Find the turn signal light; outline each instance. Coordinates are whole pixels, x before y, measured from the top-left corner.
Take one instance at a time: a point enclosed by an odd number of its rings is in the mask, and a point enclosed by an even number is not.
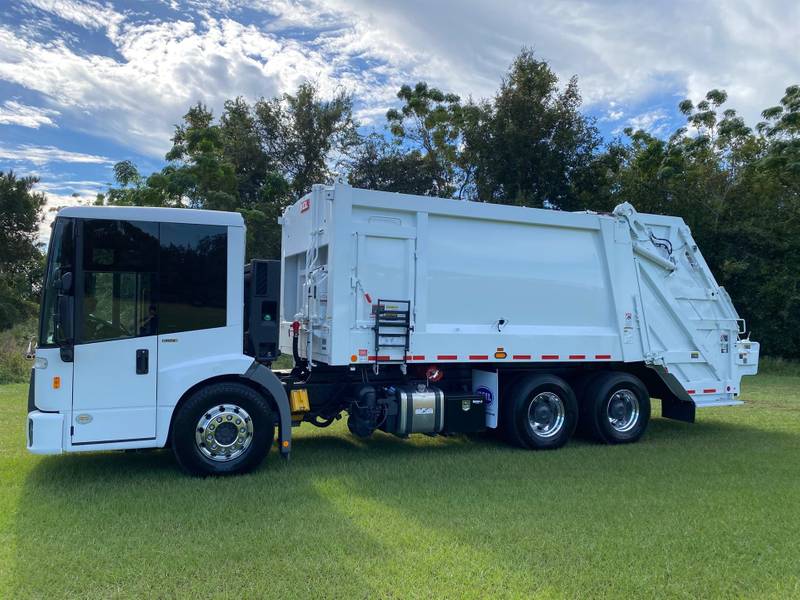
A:
[[[494,357],[497,359],[503,359],[507,358],[507,354],[502,347],[498,347],[496,352],[494,353]]]
[[[54,376],[52,381],[52,385],[53,389],[60,389],[61,385],[61,381],[60,376]]]

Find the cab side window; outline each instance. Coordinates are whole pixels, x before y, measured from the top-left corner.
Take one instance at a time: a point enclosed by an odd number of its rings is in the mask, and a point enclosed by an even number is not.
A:
[[[227,276],[227,227],[221,226],[169,223],[160,223],[160,265],[159,286],[160,292],[158,322],[159,333],[165,334],[226,326]]]
[[[158,223],[92,219],[83,222],[83,250],[81,260],[84,282],[77,339],[78,343],[118,339],[156,334],[153,321],[156,310],[156,290],[158,266],[159,228]]]

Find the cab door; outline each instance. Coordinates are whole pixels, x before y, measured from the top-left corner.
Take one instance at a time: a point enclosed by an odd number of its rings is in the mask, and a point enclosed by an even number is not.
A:
[[[158,324],[157,305],[157,281],[159,246],[159,224],[150,222],[96,219],[81,220],[77,241],[75,332],[71,437],[73,445],[104,443],[150,439],[156,436],[157,343]]]

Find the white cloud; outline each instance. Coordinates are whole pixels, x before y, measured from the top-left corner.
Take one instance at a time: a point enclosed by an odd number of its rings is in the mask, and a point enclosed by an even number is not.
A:
[[[660,136],[666,133],[670,124],[668,115],[664,109],[655,109],[635,116],[630,118],[626,121],[625,127],[629,127],[635,130],[643,130],[652,135]],[[614,134],[619,134],[623,128],[614,129]]]
[[[54,146],[40,146],[25,144],[11,148],[0,144],[0,160],[6,160],[21,163],[27,163],[39,166],[55,162],[111,165],[114,161],[109,158],[97,155],[64,150]]]
[[[342,87],[371,95],[358,72],[293,39],[283,39],[233,20],[208,17],[201,26],[190,21],[154,22],[121,25],[113,40],[121,58],[78,53],[60,39],[46,43],[21,37],[9,28],[0,27],[0,78],[42,93],[65,114],[69,114],[76,129],[110,137],[148,155],[161,156],[167,150],[172,128],[191,104],[201,101],[219,111],[225,99],[241,95],[251,100],[294,90],[301,81],[310,79],[318,82],[323,92],[330,93]]]
[[[505,0],[488,3],[480,0],[409,0],[399,3],[393,0],[331,0],[325,4],[348,12],[357,22],[366,23],[372,35],[364,41],[378,54],[393,44],[424,56],[414,71],[462,94],[491,95],[510,61],[523,45],[531,47],[554,68],[563,81],[577,73],[586,103],[601,106],[615,100],[629,105],[648,101],[655,96],[675,96],[675,103],[687,95],[697,100],[713,87],[723,87],[729,91],[729,105],[739,109],[748,121],[755,122],[762,109],[775,103],[783,94],[783,89],[800,77],[800,3],[793,0],[715,0],[702,4],[686,0],[646,3],[630,0],[587,3],[558,0]]]
[[[605,115],[600,118],[601,121],[617,121],[623,118],[625,114],[623,110],[616,110],[612,108],[607,111]],[[617,103],[610,103],[610,106],[613,106]]]
[[[126,18],[108,5],[104,5],[90,0],[25,0],[28,4],[42,10],[53,14],[63,19],[88,29],[108,29],[115,32],[118,25]]]
[[[47,201],[44,211],[43,218],[39,225],[39,242],[47,246],[51,233],[51,227],[59,209],[69,206],[90,205],[95,200],[95,195],[81,195],[46,193]]]
[[[729,105],[738,109],[749,122],[755,122],[762,109],[775,103],[800,72],[800,4],[792,0],[713,0],[701,5],[687,0],[653,3],[618,0],[592,3],[557,0],[498,0],[490,3],[480,0],[244,0],[168,2],[181,15],[174,20],[157,19],[131,9],[122,12],[106,4],[73,0],[28,0],[30,5],[107,38],[117,52],[112,55],[96,54],[65,36],[45,41],[20,29],[0,26],[0,78],[40,93],[61,112],[61,126],[104,136],[149,156],[163,157],[173,126],[190,105],[201,100],[219,112],[224,100],[241,94],[250,100],[291,91],[304,79],[316,80],[326,94],[345,87],[356,95],[359,115],[371,124],[380,124],[400,85],[422,79],[465,96],[490,97],[515,54],[526,45],[551,64],[563,81],[577,73],[586,104],[606,113],[609,120],[621,120],[637,106],[654,104],[653,99],[701,98],[709,88],[722,87],[729,92]]]
[[[70,206],[91,205],[96,198],[97,193],[105,189],[105,185],[93,181],[77,180],[56,181],[52,180],[47,182],[42,181],[34,185],[34,191],[45,193],[46,202],[42,221],[39,225],[39,241],[46,245],[49,241],[51,230],[51,226],[59,209]]]
[[[13,100],[7,100],[0,108],[0,124],[13,125],[37,129],[42,125],[57,126],[51,116],[59,115],[58,111],[25,105]]]

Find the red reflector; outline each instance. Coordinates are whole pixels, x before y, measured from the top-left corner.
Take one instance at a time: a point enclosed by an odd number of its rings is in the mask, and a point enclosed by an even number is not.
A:
[[[413,360],[425,360],[425,356],[423,355],[414,355],[413,358]]]
[[[542,360],[555,360],[559,359],[559,355],[542,355]]]
[[[438,355],[437,358],[439,360],[457,360],[457,355]]]
[[[530,355],[514,355],[511,357],[515,360],[529,360],[533,357]]]
[[[692,395],[696,393],[696,390],[692,389],[688,389],[690,390],[686,390],[688,394]]]
[[[469,360],[488,360],[488,355],[469,355]]]
[[[383,361],[388,361],[390,360],[390,356],[385,356],[381,355],[379,356],[370,356],[369,355],[368,360],[373,361],[377,360],[378,362]]]
[[[712,388],[707,388],[709,389],[703,389],[703,393],[716,393],[717,390]]]
[[[586,355],[581,355],[569,355],[569,359],[574,360],[582,360],[586,358]]]
[[[596,356],[595,354],[595,359],[602,360],[604,360],[611,359],[611,355],[607,354],[597,354]]]

